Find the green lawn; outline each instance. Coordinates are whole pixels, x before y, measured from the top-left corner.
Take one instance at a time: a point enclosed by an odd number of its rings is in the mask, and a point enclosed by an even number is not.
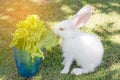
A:
[[[11,33],[15,31],[16,27],[15,24],[20,20],[22,20],[30,14],[35,14],[39,15],[41,19],[45,21],[47,27],[53,28],[54,25],[58,22],[65,19],[70,19],[79,9],[85,5],[90,5],[94,7],[94,11],[93,15],[85,27],[81,28],[81,31],[92,33],[98,36],[102,41],[105,49],[105,53],[103,59],[104,62],[100,65],[94,73],[84,74],[80,76],[75,76],[68,74],[64,75],[60,74],[61,69],[62,71],[63,66],[61,65],[62,59],[61,53],[60,46],[58,46],[52,49],[52,51],[47,51],[45,55],[45,60],[43,61],[39,71],[35,76],[27,80],[120,80],[120,0],[56,0],[52,2],[44,4],[35,3],[28,0],[0,0],[0,80],[25,80],[27,79],[21,77],[18,75],[13,56],[13,52],[12,48],[8,47],[12,39],[11,34]],[[71,69],[76,66],[74,63]]]

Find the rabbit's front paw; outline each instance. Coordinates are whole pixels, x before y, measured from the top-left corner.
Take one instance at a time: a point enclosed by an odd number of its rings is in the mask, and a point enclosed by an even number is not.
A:
[[[67,74],[69,71],[70,70],[64,69],[59,73],[63,74]]]

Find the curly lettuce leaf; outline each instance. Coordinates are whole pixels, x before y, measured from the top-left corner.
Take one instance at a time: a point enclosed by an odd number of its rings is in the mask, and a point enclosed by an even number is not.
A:
[[[44,37],[42,38],[37,46],[37,47],[42,48],[46,48],[47,50],[51,50],[52,46],[58,45],[57,44],[58,40],[52,31],[48,31],[50,32],[46,33]]]
[[[36,15],[30,15],[25,19],[27,20],[19,21],[16,26],[17,28],[17,29],[13,34],[12,32],[13,39],[10,45],[11,47],[15,46],[19,49],[26,51],[30,53],[32,57],[32,59],[36,57],[44,57],[43,52],[41,50],[42,48],[51,49],[51,47],[56,45],[57,43],[57,39],[52,31],[48,31],[43,21],[39,20],[39,17]]]

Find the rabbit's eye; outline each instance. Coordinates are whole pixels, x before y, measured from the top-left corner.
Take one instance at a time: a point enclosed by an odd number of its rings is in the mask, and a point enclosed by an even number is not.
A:
[[[62,31],[65,29],[63,28],[58,28]]]

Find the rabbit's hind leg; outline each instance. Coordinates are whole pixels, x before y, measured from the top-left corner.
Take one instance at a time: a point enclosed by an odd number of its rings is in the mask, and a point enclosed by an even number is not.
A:
[[[84,68],[74,68],[71,72],[71,74],[76,75],[80,75],[84,73],[85,74],[92,72],[96,71],[95,70],[95,68],[93,67],[86,67]]]

